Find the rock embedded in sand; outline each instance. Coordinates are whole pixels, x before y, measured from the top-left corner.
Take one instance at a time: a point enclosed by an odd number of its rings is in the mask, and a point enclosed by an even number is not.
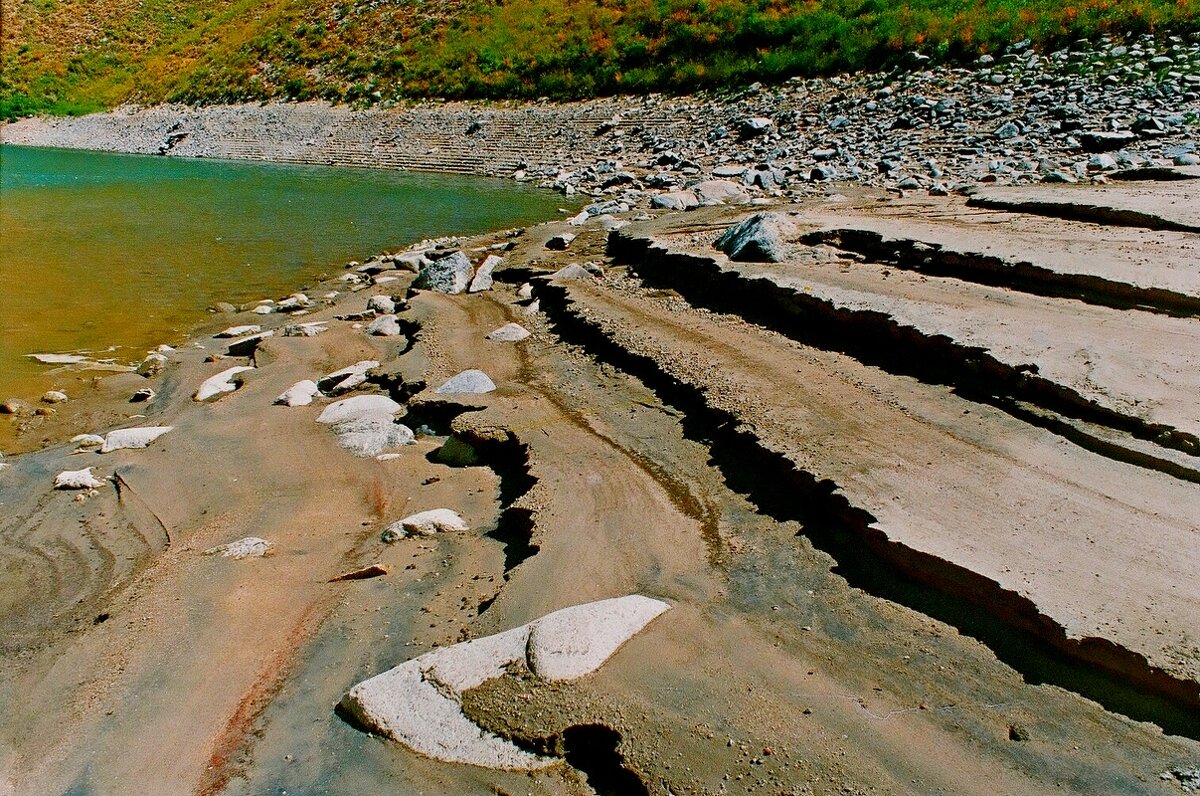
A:
[[[750,201],[749,193],[741,186],[727,180],[708,180],[688,187],[694,192],[702,206],[706,206],[726,204],[744,204]]]
[[[518,290],[517,295],[518,300],[530,300],[533,296],[533,285],[527,282],[522,284]]]
[[[138,389],[138,390],[133,393],[130,399],[130,403],[135,403],[146,402],[152,400],[156,397],[156,392],[152,389],[148,387]]]
[[[33,407],[19,399],[9,399],[0,404],[0,414],[14,415],[20,417],[27,417],[34,414]]]
[[[379,361],[371,360],[364,360],[326,375],[317,380],[319,390],[328,395],[336,395],[350,390],[366,382],[368,372],[380,365]]]
[[[651,198],[651,207],[655,208],[680,211],[684,211],[696,208],[700,205],[700,200],[694,192],[689,190],[681,190],[656,195]]]
[[[253,356],[260,343],[264,340],[271,337],[276,333],[272,330],[268,330],[234,340],[228,344],[227,351],[227,355],[235,357],[248,357]]]
[[[786,259],[788,252],[788,240],[797,233],[797,225],[790,216],[780,213],[758,213],[731,227],[714,242],[714,246],[735,261],[762,262],[780,262]]]
[[[103,436],[92,434],[80,434],[72,438],[70,442],[76,445],[76,452],[80,452],[97,449],[103,446],[105,440]]]
[[[290,407],[303,406],[311,404],[314,398],[319,392],[316,382],[309,380],[303,380],[295,384],[277,398],[273,403]]]
[[[332,425],[362,418],[383,415],[390,416],[401,409],[401,405],[386,396],[380,395],[361,395],[341,400],[326,407],[318,418],[316,422]]]
[[[376,457],[388,449],[411,444],[416,440],[412,430],[406,426],[395,421],[392,415],[382,413],[360,417],[333,424],[332,430],[336,436],[338,445],[357,456],[365,458]]]
[[[59,490],[78,489],[93,489],[103,486],[103,482],[95,478],[92,474],[90,467],[75,471],[62,471],[54,478],[54,488]]]
[[[584,267],[576,263],[572,263],[560,269],[550,276],[551,281],[572,280],[577,280],[590,281],[593,277],[591,273]]]
[[[325,322],[307,322],[309,323],[292,324],[284,327],[282,333],[284,337],[312,337],[328,330]]]
[[[509,676],[509,667],[522,665],[540,678],[553,682],[576,679],[596,670],[625,643],[670,607],[667,603],[637,594],[562,609],[518,628],[427,653],[352,687],[339,705],[365,727],[401,743],[419,753],[440,760],[508,770],[536,770],[555,764],[558,760],[530,753],[479,727],[462,711],[461,694],[492,679]]]
[[[494,282],[493,275],[495,268],[502,264],[503,259],[496,255],[488,255],[478,268],[468,288],[468,293],[475,293],[490,290],[493,286]]]
[[[158,352],[150,352],[136,369],[137,374],[147,378],[155,377],[165,366],[169,362],[168,358],[165,354]]]
[[[401,335],[401,329],[397,317],[393,314],[386,314],[375,319],[367,328],[367,333],[374,336],[392,337]]]
[[[68,397],[63,391],[51,390],[45,393],[41,398],[42,403],[53,404],[62,403],[67,401]]]
[[[276,310],[280,312],[290,312],[310,307],[312,303],[310,299],[304,293],[294,293],[279,302],[276,306]]]
[[[567,249],[577,236],[571,233],[561,233],[551,237],[546,241],[545,246],[547,249],[561,251]]]
[[[510,323],[498,328],[485,336],[485,339],[498,342],[519,342],[531,336],[530,332],[522,326],[516,323]]]
[[[376,295],[369,298],[367,304],[367,309],[385,315],[394,314],[396,310],[396,303],[390,296],[382,295]]]
[[[471,369],[460,372],[448,380],[435,390],[435,394],[479,394],[491,392],[496,389],[495,383],[482,371],[475,369]]]
[[[81,355],[65,354],[54,354],[39,353],[26,355],[43,364],[79,364],[87,361],[87,357]]]
[[[259,325],[252,324],[248,325],[240,325],[229,327],[221,331],[214,335],[215,338],[234,338],[260,332],[262,327]]]
[[[232,392],[239,388],[239,383],[233,379],[237,375],[255,369],[250,366],[235,366],[219,373],[205,380],[195,394],[193,400],[199,402],[203,402],[226,393]]]
[[[450,294],[459,294],[466,290],[470,283],[474,269],[468,257],[462,251],[456,251],[449,255],[430,262],[422,267],[417,277],[412,284],[413,288],[430,290]]]
[[[143,449],[163,435],[173,430],[174,426],[163,426],[161,427],[141,427],[115,430],[106,434],[100,452],[104,454],[123,449]]]
[[[466,532],[470,528],[460,515],[452,510],[442,508],[424,511],[411,515],[391,524],[382,534],[382,540],[388,543],[413,536],[427,536],[442,532]]]
[[[263,557],[271,551],[273,546],[271,542],[258,537],[245,537],[235,541],[205,549],[204,555],[219,555],[239,560],[247,558]]]

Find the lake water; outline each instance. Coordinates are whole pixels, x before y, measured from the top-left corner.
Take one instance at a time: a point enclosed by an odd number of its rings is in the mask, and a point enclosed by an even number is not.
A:
[[[346,261],[440,235],[478,233],[553,217],[564,199],[549,192],[500,180],[342,168],[291,166],[0,146],[0,400],[10,397],[35,398],[54,386],[66,388],[78,374],[55,374],[25,355],[46,352],[85,352],[126,362],[140,360],[147,350],[163,342],[178,341],[186,331],[206,318],[205,308],[218,301],[240,302],[285,295],[322,273],[338,274]]]

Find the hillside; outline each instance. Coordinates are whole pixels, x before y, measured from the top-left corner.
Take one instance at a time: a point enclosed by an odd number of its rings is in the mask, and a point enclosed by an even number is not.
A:
[[[38,113],[82,113],[127,102],[220,102],[283,98],[369,103],[411,97],[577,97],[659,90],[679,92],[752,80],[871,67],[915,49],[943,58],[973,56],[1025,38],[1047,45],[1105,33],[1125,34],[1193,30],[1200,10],[1199,0],[918,0],[901,5],[875,0],[835,0],[786,3],[779,0],[438,0],[427,2],[309,0],[0,0],[4,20],[0,65],[0,119]]]

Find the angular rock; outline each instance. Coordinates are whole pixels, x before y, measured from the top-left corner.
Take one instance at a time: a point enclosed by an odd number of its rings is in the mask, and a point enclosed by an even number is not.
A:
[[[493,331],[485,336],[485,339],[497,342],[518,342],[528,338],[531,334],[528,330],[516,323],[510,323]]]
[[[205,549],[203,555],[219,555],[236,559],[256,558],[264,556],[271,552],[273,546],[271,542],[261,538],[250,536],[232,542]]]
[[[474,269],[468,257],[459,250],[450,255],[424,265],[412,284],[412,288],[431,290],[448,294],[459,294],[468,288]]]
[[[503,261],[498,255],[488,255],[478,268],[468,288],[468,293],[475,293],[491,289],[494,283],[493,276],[494,269],[500,265]]]
[[[757,262],[779,262],[786,258],[789,238],[794,235],[797,229],[795,221],[785,214],[764,212],[756,214],[730,228],[715,241],[714,246],[729,255],[731,259],[738,261]]]
[[[561,233],[551,237],[547,240],[545,245],[547,249],[554,250],[566,250],[577,236],[571,233]]]
[[[54,481],[54,488],[62,490],[73,489],[93,489],[103,486],[104,482],[97,479],[92,475],[91,466],[77,471],[63,471],[56,475]]]
[[[236,375],[255,369],[250,366],[237,366],[225,370],[205,380],[195,394],[193,400],[199,402],[203,402],[226,393],[234,392],[241,385],[233,379]]]
[[[146,402],[152,400],[156,397],[156,392],[152,389],[148,387],[141,388],[134,392],[130,398],[130,403],[137,403]]]
[[[227,355],[234,357],[252,357],[262,341],[274,336],[275,332],[272,330],[268,330],[256,334],[234,340],[227,345]]]
[[[383,533],[382,538],[386,543],[413,536],[427,536],[442,532],[467,532],[470,528],[460,515],[452,510],[443,508],[424,511],[411,515],[391,524]]]
[[[309,322],[307,323],[293,324],[285,326],[282,333],[284,337],[311,337],[327,331],[327,327],[324,322]]]
[[[771,119],[764,117],[752,117],[742,121],[739,128],[740,135],[744,138],[750,138],[759,136],[768,132],[772,129],[773,123]]]
[[[104,454],[123,449],[143,449],[147,447],[161,436],[174,430],[174,426],[164,426],[160,427],[141,427],[115,430],[107,433],[99,453]]]
[[[310,299],[303,293],[295,293],[290,296],[280,301],[276,306],[276,310],[280,312],[289,312],[310,307],[312,303]]]
[[[593,279],[593,275],[584,267],[576,263],[572,263],[560,269],[550,276],[551,281],[571,280],[580,281],[589,281]]]
[[[303,406],[311,404],[314,398],[319,392],[316,382],[309,380],[303,380],[290,387],[273,402],[278,405],[285,405],[289,407]]]
[[[326,375],[317,380],[318,387],[324,394],[335,395],[347,391],[365,383],[369,371],[380,366],[380,362],[373,360],[364,360]]]
[[[161,353],[155,352],[149,353],[136,370],[137,374],[147,378],[151,378],[159,373],[168,362],[168,357]]]
[[[1116,132],[1100,131],[1098,132],[1085,132],[1078,135],[1079,142],[1084,151],[1090,153],[1099,153],[1115,151],[1131,145],[1138,140],[1138,136],[1131,132]]]
[[[70,442],[76,445],[76,450],[81,451],[92,450],[100,448],[104,443],[104,437],[99,435],[91,434],[80,434],[72,438]]]
[[[448,380],[435,390],[435,394],[480,394],[494,391],[497,385],[482,371],[475,369],[469,369],[459,373]]]

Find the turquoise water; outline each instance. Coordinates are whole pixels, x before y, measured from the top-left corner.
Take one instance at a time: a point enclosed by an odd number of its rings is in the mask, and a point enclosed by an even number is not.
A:
[[[439,235],[476,233],[543,220],[555,215],[563,197],[508,181],[345,168],[292,166],[0,146],[0,398],[37,396],[68,378],[30,360],[26,353],[100,351],[121,361],[140,359],[148,348],[174,340],[206,317],[205,308],[217,301],[239,302],[284,295],[322,273],[337,274],[346,261]]]

